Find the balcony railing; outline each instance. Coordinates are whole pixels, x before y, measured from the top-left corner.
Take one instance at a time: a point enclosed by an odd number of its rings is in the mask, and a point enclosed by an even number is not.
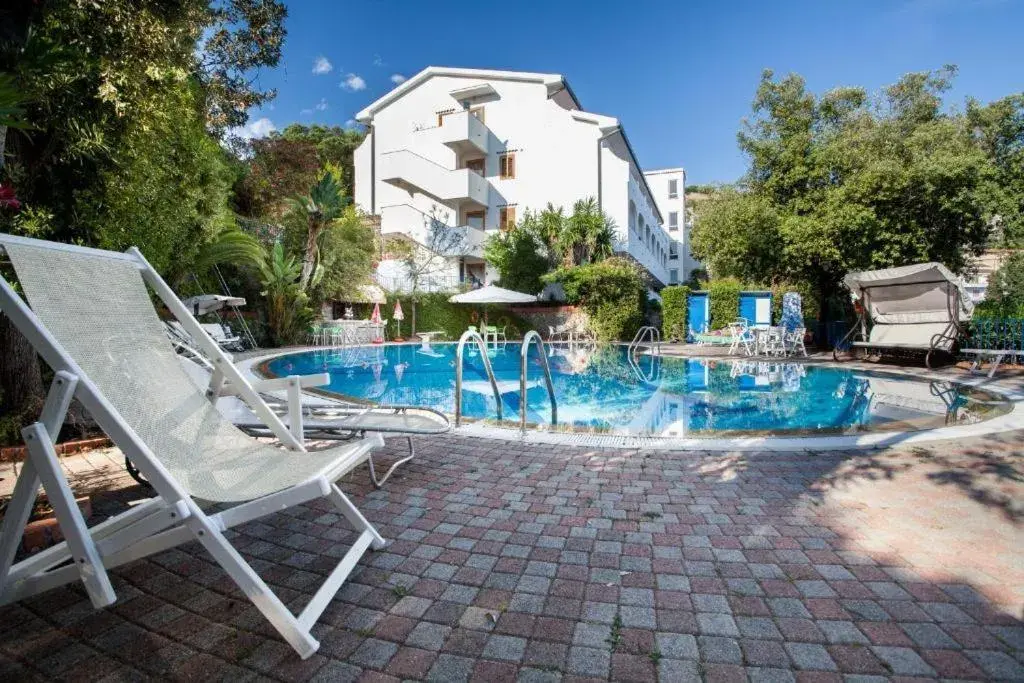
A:
[[[417,281],[409,277],[382,276],[374,273],[374,281],[387,292],[409,293],[415,290],[419,292],[458,292],[483,287],[483,282],[469,275],[465,280],[453,275],[421,276]]]
[[[490,184],[483,176],[469,169],[449,169],[438,163],[408,149],[404,149],[380,154],[379,172],[381,180],[388,182],[404,189],[418,191],[453,207],[463,203],[471,203],[483,207],[487,207]]]
[[[488,150],[488,130],[481,120],[467,111],[463,111],[444,116],[438,133],[440,142],[448,146],[458,153],[463,154],[481,153],[486,154]]]

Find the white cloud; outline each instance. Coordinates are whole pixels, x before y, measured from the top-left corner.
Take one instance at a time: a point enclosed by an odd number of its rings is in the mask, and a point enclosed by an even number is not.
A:
[[[277,131],[276,127],[270,119],[266,117],[261,118],[251,121],[247,125],[231,128],[228,135],[240,138],[245,140],[249,140],[266,137],[271,133]]]
[[[390,78],[391,82],[397,85],[403,83],[407,78],[403,75],[398,73],[394,73]]]
[[[300,111],[300,116],[310,116],[314,113],[312,109],[303,109],[301,110]]]
[[[348,73],[340,85],[341,88],[352,92],[363,91],[366,87],[366,83],[363,78],[353,73]]]
[[[352,119],[348,119],[345,123],[345,128],[352,129],[357,128],[360,124],[356,120]]]
[[[380,55],[375,55],[374,57],[373,64],[374,66],[379,67],[384,65],[384,61]]]
[[[318,56],[313,63],[312,73],[318,75],[322,75],[330,73],[333,69],[333,66],[327,58],[323,56]]]
[[[323,111],[328,110],[329,106],[326,98],[321,98],[320,102],[315,105],[315,110],[319,111]]]

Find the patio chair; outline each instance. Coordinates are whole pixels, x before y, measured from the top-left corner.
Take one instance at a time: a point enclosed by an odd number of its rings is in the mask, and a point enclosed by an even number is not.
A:
[[[223,349],[231,351],[240,351],[244,350],[244,343],[241,337],[234,334],[227,326],[220,323],[206,323],[201,325],[202,329]]]
[[[754,355],[754,350],[753,346],[755,339],[749,325],[749,321],[745,319],[738,319],[728,325],[730,342],[729,355],[733,355],[741,350],[748,356]]]
[[[786,356],[792,356],[798,353],[805,357],[809,356],[805,346],[806,328],[801,326],[789,331],[785,332],[783,338],[784,351]]]
[[[117,599],[107,570],[191,541],[200,543],[300,656],[308,659],[320,646],[310,631],[366,550],[382,548],[386,542],[334,482],[368,460],[369,452],[383,443],[379,436],[355,440],[322,452],[306,452],[301,441],[256,393],[264,383],[247,381],[135,247],[121,254],[0,234],[0,245],[10,258],[31,308],[0,277],[0,308],[56,373],[39,421],[22,430],[28,453],[0,530],[0,603],[10,603],[80,579],[94,607],[110,605]],[[225,537],[225,530],[318,498],[327,498],[356,531],[356,540],[298,616],[292,613]],[[96,526],[87,529],[53,447],[72,399],[77,399],[151,484],[156,496]],[[253,439],[225,420],[185,373],[151,301],[147,283],[214,363],[208,392],[215,396],[225,387],[244,400],[289,451]],[[67,541],[13,564],[14,556],[41,482]],[[285,380],[296,395],[304,379],[296,376]]]

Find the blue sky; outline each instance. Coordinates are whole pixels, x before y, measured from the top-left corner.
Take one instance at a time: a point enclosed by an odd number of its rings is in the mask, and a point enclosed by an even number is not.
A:
[[[1024,89],[1024,0],[921,0],[674,2],[640,0],[628,3],[568,1],[490,3],[485,0],[333,2],[329,0],[288,1],[287,38],[280,66],[260,74],[260,85],[279,89],[274,103],[251,113],[250,130],[257,134],[295,122],[346,125],[361,108],[394,87],[394,81],[432,65],[556,72],[566,76],[585,109],[620,118],[644,168],[684,166],[691,183],[735,180],[747,166],[736,145],[736,134],[749,108],[762,69],[771,67],[778,74],[797,72],[818,92],[842,85],[860,85],[874,91],[896,80],[901,74],[957,63],[961,72],[948,101],[960,105],[968,94],[986,102]]]

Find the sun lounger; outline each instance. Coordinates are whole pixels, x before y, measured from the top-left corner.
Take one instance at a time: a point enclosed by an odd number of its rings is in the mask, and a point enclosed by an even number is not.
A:
[[[367,549],[381,549],[386,542],[334,482],[367,461],[370,451],[382,445],[380,436],[354,440],[324,451],[306,452],[300,437],[290,430],[256,392],[285,383],[291,395],[297,395],[302,378],[251,382],[240,373],[136,248],[120,254],[0,234],[0,242],[11,261],[31,309],[4,278],[0,278],[0,308],[56,373],[39,421],[21,431],[29,450],[0,530],[0,603],[9,603],[79,580],[97,609],[117,600],[107,570],[191,541],[197,541],[302,658],[310,657],[320,646],[310,631]],[[268,586],[225,537],[225,530],[318,498],[326,498],[357,532],[353,544],[301,612],[296,616]],[[156,496],[96,526],[87,529],[53,447],[71,400],[76,398],[151,484]],[[242,399],[289,451],[252,439],[226,420],[188,377],[154,309],[147,285],[164,303],[214,364],[209,391],[215,397],[225,388]],[[14,557],[41,482],[67,541],[14,564]],[[216,513],[199,502],[218,504]]]
[[[301,429],[304,440],[345,440],[371,433],[406,437],[408,454],[392,463],[383,476],[378,476],[373,454],[369,454],[368,463],[372,481],[378,488],[383,485],[397,467],[413,459],[416,454],[412,437],[418,435],[437,435],[449,432],[451,428],[448,418],[438,411],[415,406],[371,406],[347,404],[318,398],[303,397],[301,413]],[[222,415],[236,426],[255,436],[273,436],[273,432],[244,401],[230,395],[217,397],[216,406]],[[189,355],[181,358],[182,366],[198,388],[204,389],[209,385],[212,368],[205,367]],[[272,410],[288,425],[290,418],[289,403],[277,397],[263,393],[261,396]]]

